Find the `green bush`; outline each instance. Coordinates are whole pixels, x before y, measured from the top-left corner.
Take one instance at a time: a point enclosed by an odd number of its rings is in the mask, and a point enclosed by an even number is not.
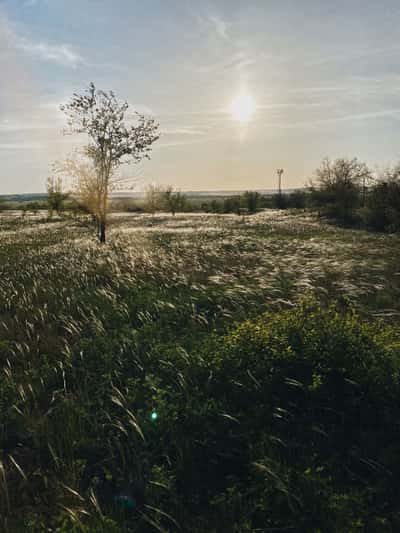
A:
[[[353,312],[342,316],[332,308],[327,310],[308,304],[296,310],[264,315],[260,319],[242,323],[221,341],[212,353],[212,379],[205,391],[205,398],[212,398],[216,408],[231,421],[229,429],[214,421],[210,430],[221,454],[216,468],[223,476],[225,460],[229,465],[225,479],[236,479],[233,491],[247,501],[247,518],[254,527],[292,528],[297,531],[391,531],[400,528],[397,482],[400,470],[397,458],[399,451],[397,421],[399,417],[399,331],[376,324],[363,323]]]
[[[397,178],[392,178],[376,183],[372,188],[368,196],[368,203],[364,213],[364,218],[367,226],[374,230],[392,232],[400,231],[400,181],[397,175]]]
[[[169,488],[162,498],[152,502],[171,513],[184,528],[200,531],[252,531],[263,528],[309,532],[391,531],[400,528],[397,481],[400,471],[397,459],[400,449],[398,442],[400,341],[398,329],[364,322],[354,313],[340,314],[333,308],[325,310],[310,302],[294,310],[266,314],[258,319],[244,322],[224,336],[215,336],[189,355],[162,345],[154,346],[146,382],[135,381],[133,402],[139,411],[143,430],[148,439],[147,457],[158,482]],[[156,407],[159,417],[156,424],[144,417],[146,398]]]

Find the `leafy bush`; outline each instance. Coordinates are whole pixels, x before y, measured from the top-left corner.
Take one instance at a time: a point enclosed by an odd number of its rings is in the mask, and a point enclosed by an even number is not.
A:
[[[186,528],[198,531],[252,531],[259,528],[292,528],[300,532],[322,531],[343,532],[366,530],[390,531],[391,526],[399,526],[396,480],[400,472],[396,457],[400,450],[396,443],[398,428],[392,423],[399,417],[399,331],[379,324],[364,323],[354,313],[340,314],[333,308],[323,310],[312,302],[294,310],[266,314],[258,319],[244,322],[224,336],[214,336],[188,355],[172,346],[154,344],[148,361],[146,382],[135,381],[133,400],[140,414],[145,407],[145,399],[152,397],[151,405],[156,407],[160,419],[153,425],[140,416],[145,434],[150,441],[147,455],[153,474],[169,491],[156,504],[167,510]]]
[[[393,232],[400,230],[400,180],[398,176],[388,176],[388,178],[378,182],[372,188],[368,196],[368,206],[364,214],[367,226],[375,230]]]
[[[361,206],[361,195],[362,185],[371,179],[371,172],[367,166],[356,158],[351,159],[341,158],[332,161],[327,158],[322,161],[320,166],[315,172],[315,184],[311,183],[311,203],[318,209],[320,213],[345,225],[353,226],[357,224],[358,218],[355,214],[355,209]]]
[[[308,196],[307,192],[301,190],[297,190],[287,195],[287,201],[288,207],[298,209],[303,209],[308,206]]]
[[[203,392],[191,401],[197,406],[180,421],[180,431],[191,436],[185,462],[174,475],[184,497],[192,503],[201,497],[219,510],[215,513],[223,522],[240,524],[239,532],[265,527],[310,531],[390,531],[400,526],[396,478],[400,475],[397,456],[400,450],[397,443],[398,427],[393,422],[399,418],[399,331],[361,322],[353,312],[342,316],[333,309],[323,310],[312,303],[298,309],[264,316],[257,320],[244,322],[222,339],[216,339],[209,349],[209,375],[202,388],[190,390]]]

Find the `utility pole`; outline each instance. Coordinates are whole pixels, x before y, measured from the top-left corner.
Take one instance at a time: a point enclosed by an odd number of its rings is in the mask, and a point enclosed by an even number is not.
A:
[[[282,175],[284,171],[284,169],[280,168],[281,169],[277,169],[278,179],[278,190],[279,198],[281,198],[282,192]]]

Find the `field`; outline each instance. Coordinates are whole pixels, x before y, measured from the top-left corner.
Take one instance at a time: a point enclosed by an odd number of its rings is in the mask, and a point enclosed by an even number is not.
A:
[[[70,219],[48,221],[44,216],[0,217],[0,357],[1,361],[0,498],[1,527],[6,531],[111,531],[186,531],[199,532],[302,531],[306,532],[393,531],[400,526],[393,465],[399,449],[396,441],[398,384],[400,293],[400,236],[347,230],[323,223],[308,214],[269,210],[253,216],[191,214],[173,215],[114,215],[106,245],[99,245],[88,226]],[[298,361],[310,361],[310,353],[316,354],[307,372],[299,370]],[[344,381],[333,389],[328,383],[342,371]],[[335,404],[340,422],[325,413]],[[316,412],[324,406],[325,415]]]

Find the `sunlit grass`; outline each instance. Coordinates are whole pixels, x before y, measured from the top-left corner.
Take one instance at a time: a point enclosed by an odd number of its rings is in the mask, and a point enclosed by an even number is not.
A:
[[[379,316],[388,322],[398,319],[400,311],[400,237],[393,235],[380,235],[340,229],[321,224],[312,217],[281,212],[266,212],[243,220],[235,215],[136,215],[114,217],[108,245],[100,246],[87,228],[69,220],[50,222],[39,218],[22,220],[10,217],[0,220],[0,361],[2,370],[0,436],[3,453],[0,476],[2,526],[16,532],[20,507],[25,518],[31,513],[47,524],[52,520],[46,514],[46,508],[52,507],[78,525],[90,514],[99,515],[95,495],[89,498],[91,484],[84,479],[95,478],[98,466],[124,480],[126,464],[134,464],[136,483],[144,483],[143,465],[136,457],[138,446],[166,417],[156,406],[168,384],[158,382],[146,369],[177,364],[168,359],[168,346],[177,346],[183,359],[213,331],[225,331],[235,321],[258,315],[262,311],[293,307],[308,293],[324,304],[336,301],[345,309],[351,305],[367,318]],[[163,522],[155,510],[147,509],[139,521],[138,532],[149,521]],[[183,395],[190,395],[190,375],[177,372],[176,378]],[[154,350],[158,342],[164,343],[165,351],[155,361]],[[140,397],[144,382],[154,393],[152,398]],[[87,457],[97,451],[99,455],[92,466]],[[141,404],[139,412],[133,412],[132,404]],[[153,481],[159,483],[162,475],[158,472]],[[125,375],[131,375],[131,384],[126,382]],[[34,496],[42,491],[45,497]]]

